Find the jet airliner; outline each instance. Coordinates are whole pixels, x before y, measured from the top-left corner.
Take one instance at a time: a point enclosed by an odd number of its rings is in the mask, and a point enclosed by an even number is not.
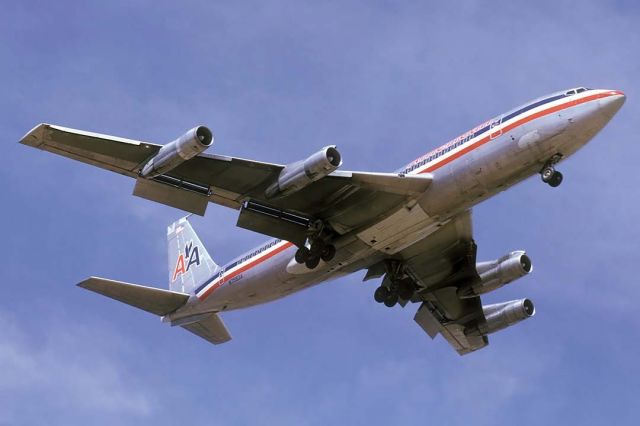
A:
[[[391,173],[381,173],[341,170],[342,157],[336,146],[328,146],[302,160],[284,166],[203,152],[213,144],[212,132],[204,126],[195,127],[171,143],[161,145],[40,123],[22,138],[21,143],[135,178],[134,195],[203,216],[209,202],[239,210],[237,226],[270,236],[271,240],[224,265],[216,265],[185,216],[167,227],[169,291],[92,276],[77,285],[160,316],[172,326],[180,326],[216,345],[232,339],[219,313],[268,302],[331,279],[364,270],[364,280],[380,280],[373,298],[388,307],[419,303],[414,319],[432,339],[440,333],[460,355],[486,347],[489,335],[535,315],[534,304],[527,298],[483,306],[480,297],[532,272],[532,262],[523,250],[511,251],[495,261],[477,262],[471,223],[471,207],[537,173],[543,182],[556,188],[564,177],[555,167],[593,138],[614,116],[626,100],[622,91],[578,87],[541,97],[487,121]]]

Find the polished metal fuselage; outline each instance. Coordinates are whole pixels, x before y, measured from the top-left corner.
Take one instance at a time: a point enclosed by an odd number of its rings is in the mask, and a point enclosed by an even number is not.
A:
[[[490,120],[475,128],[490,127],[484,134],[452,149],[452,144],[470,137],[471,131],[438,149],[447,153],[429,162],[424,161],[430,154],[423,156],[400,171],[411,174],[429,172],[433,177],[432,185],[416,200],[411,200],[393,210],[384,218],[343,235],[334,242],[337,249],[337,256],[328,264],[323,262],[313,271],[293,261],[296,247],[286,241],[278,242],[272,250],[278,254],[264,255],[264,261],[255,260],[246,265],[244,270],[206,296],[197,295],[175,314],[237,309],[271,301],[319,283],[369,267],[388,257],[402,259],[402,250],[427,238],[441,226],[462,212],[527,178],[538,173],[547,161],[557,155],[565,159],[587,143],[616,113],[624,101],[624,96],[620,91],[602,90],[588,90],[538,107],[505,121],[508,113]],[[421,163],[425,163],[419,167],[410,167]]]

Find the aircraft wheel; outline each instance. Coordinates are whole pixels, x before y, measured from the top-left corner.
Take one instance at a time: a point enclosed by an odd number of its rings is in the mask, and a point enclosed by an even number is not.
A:
[[[553,167],[547,166],[540,172],[542,180],[545,183],[550,183],[554,176],[556,172]]]
[[[295,255],[295,259],[297,263],[302,264],[306,262],[309,259],[310,253],[309,249],[306,247],[301,247],[296,251]]]
[[[397,293],[391,293],[385,298],[384,302],[385,306],[389,307],[393,307],[398,301],[398,297]]]
[[[310,269],[314,269],[319,265],[320,259],[318,256],[311,256],[313,257],[309,257],[305,262],[306,267]]]
[[[334,245],[330,244],[326,244],[328,245],[325,245],[321,252],[320,256],[323,261],[328,262],[333,259],[336,253],[336,249]]]
[[[310,251],[311,255],[316,256],[320,256],[323,251],[325,247],[325,243],[321,240],[316,240],[311,243]]]
[[[551,187],[556,187],[560,185],[563,179],[563,176],[561,172],[555,171],[552,176],[548,183]]]
[[[380,286],[375,290],[374,294],[374,298],[377,303],[383,303],[389,295],[389,291],[386,287]]]
[[[398,288],[398,293],[399,297],[405,300],[410,300],[413,295],[414,291],[413,285],[409,283],[403,282]]]

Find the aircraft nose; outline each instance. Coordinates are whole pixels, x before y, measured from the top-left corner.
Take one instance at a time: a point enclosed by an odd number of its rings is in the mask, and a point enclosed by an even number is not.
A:
[[[616,90],[612,90],[608,96],[599,100],[600,110],[606,115],[610,118],[614,116],[626,101],[626,97],[622,91]]]

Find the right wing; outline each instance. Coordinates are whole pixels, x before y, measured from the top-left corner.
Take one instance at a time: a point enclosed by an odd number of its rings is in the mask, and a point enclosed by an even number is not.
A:
[[[422,303],[414,319],[432,339],[440,333],[457,352],[461,355],[480,349],[489,343],[486,336],[466,332],[475,324],[483,322],[485,318],[480,297],[460,298],[457,289],[475,282],[479,279],[476,269],[476,246],[472,237],[471,211],[467,211],[455,217],[433,234],[401,252],[406,272],[416,287],[412,301]]]
[[[433,338],[429,331],[436,324],[440,333],[458,353],[462,355],[482,348],[488,344],[487,336],[465,334],[465,330],[472,324],[485,321],[480,297],[459,298],[458,289],[479,279],[476,269],[476,245],[473,239],[471,211],[467,211],[454,218],[440,229],[437,233],[408,249],[403,255],[408,256],[407,267],[414,280],[423,288],[417,292],[417,298],[423,302],[413,319]]]
[[[209,202],[237,209],[241,208],[246,201],[254,201],[274,209],[308,218],[324,220],[330,224],[337,233],[343,234],[385,216],[409,200],[424,192],[430,184],[432,177],[428,174],[407,176],[391,173],[380,173],[337,171],[290,195],[274,199],[267,199],[264,192],[278,177],[284,166],[280,165],[219,155],[200,154],[184,162],[165,174],[152,179],[139,178],[138,173],[148,161],[156,155],[162,146],[155,144],[46,124],[39,124],[22,138],[21,143],[128,176],[137,180],[134,190],[135,195],[198,214],[203,215]]]

